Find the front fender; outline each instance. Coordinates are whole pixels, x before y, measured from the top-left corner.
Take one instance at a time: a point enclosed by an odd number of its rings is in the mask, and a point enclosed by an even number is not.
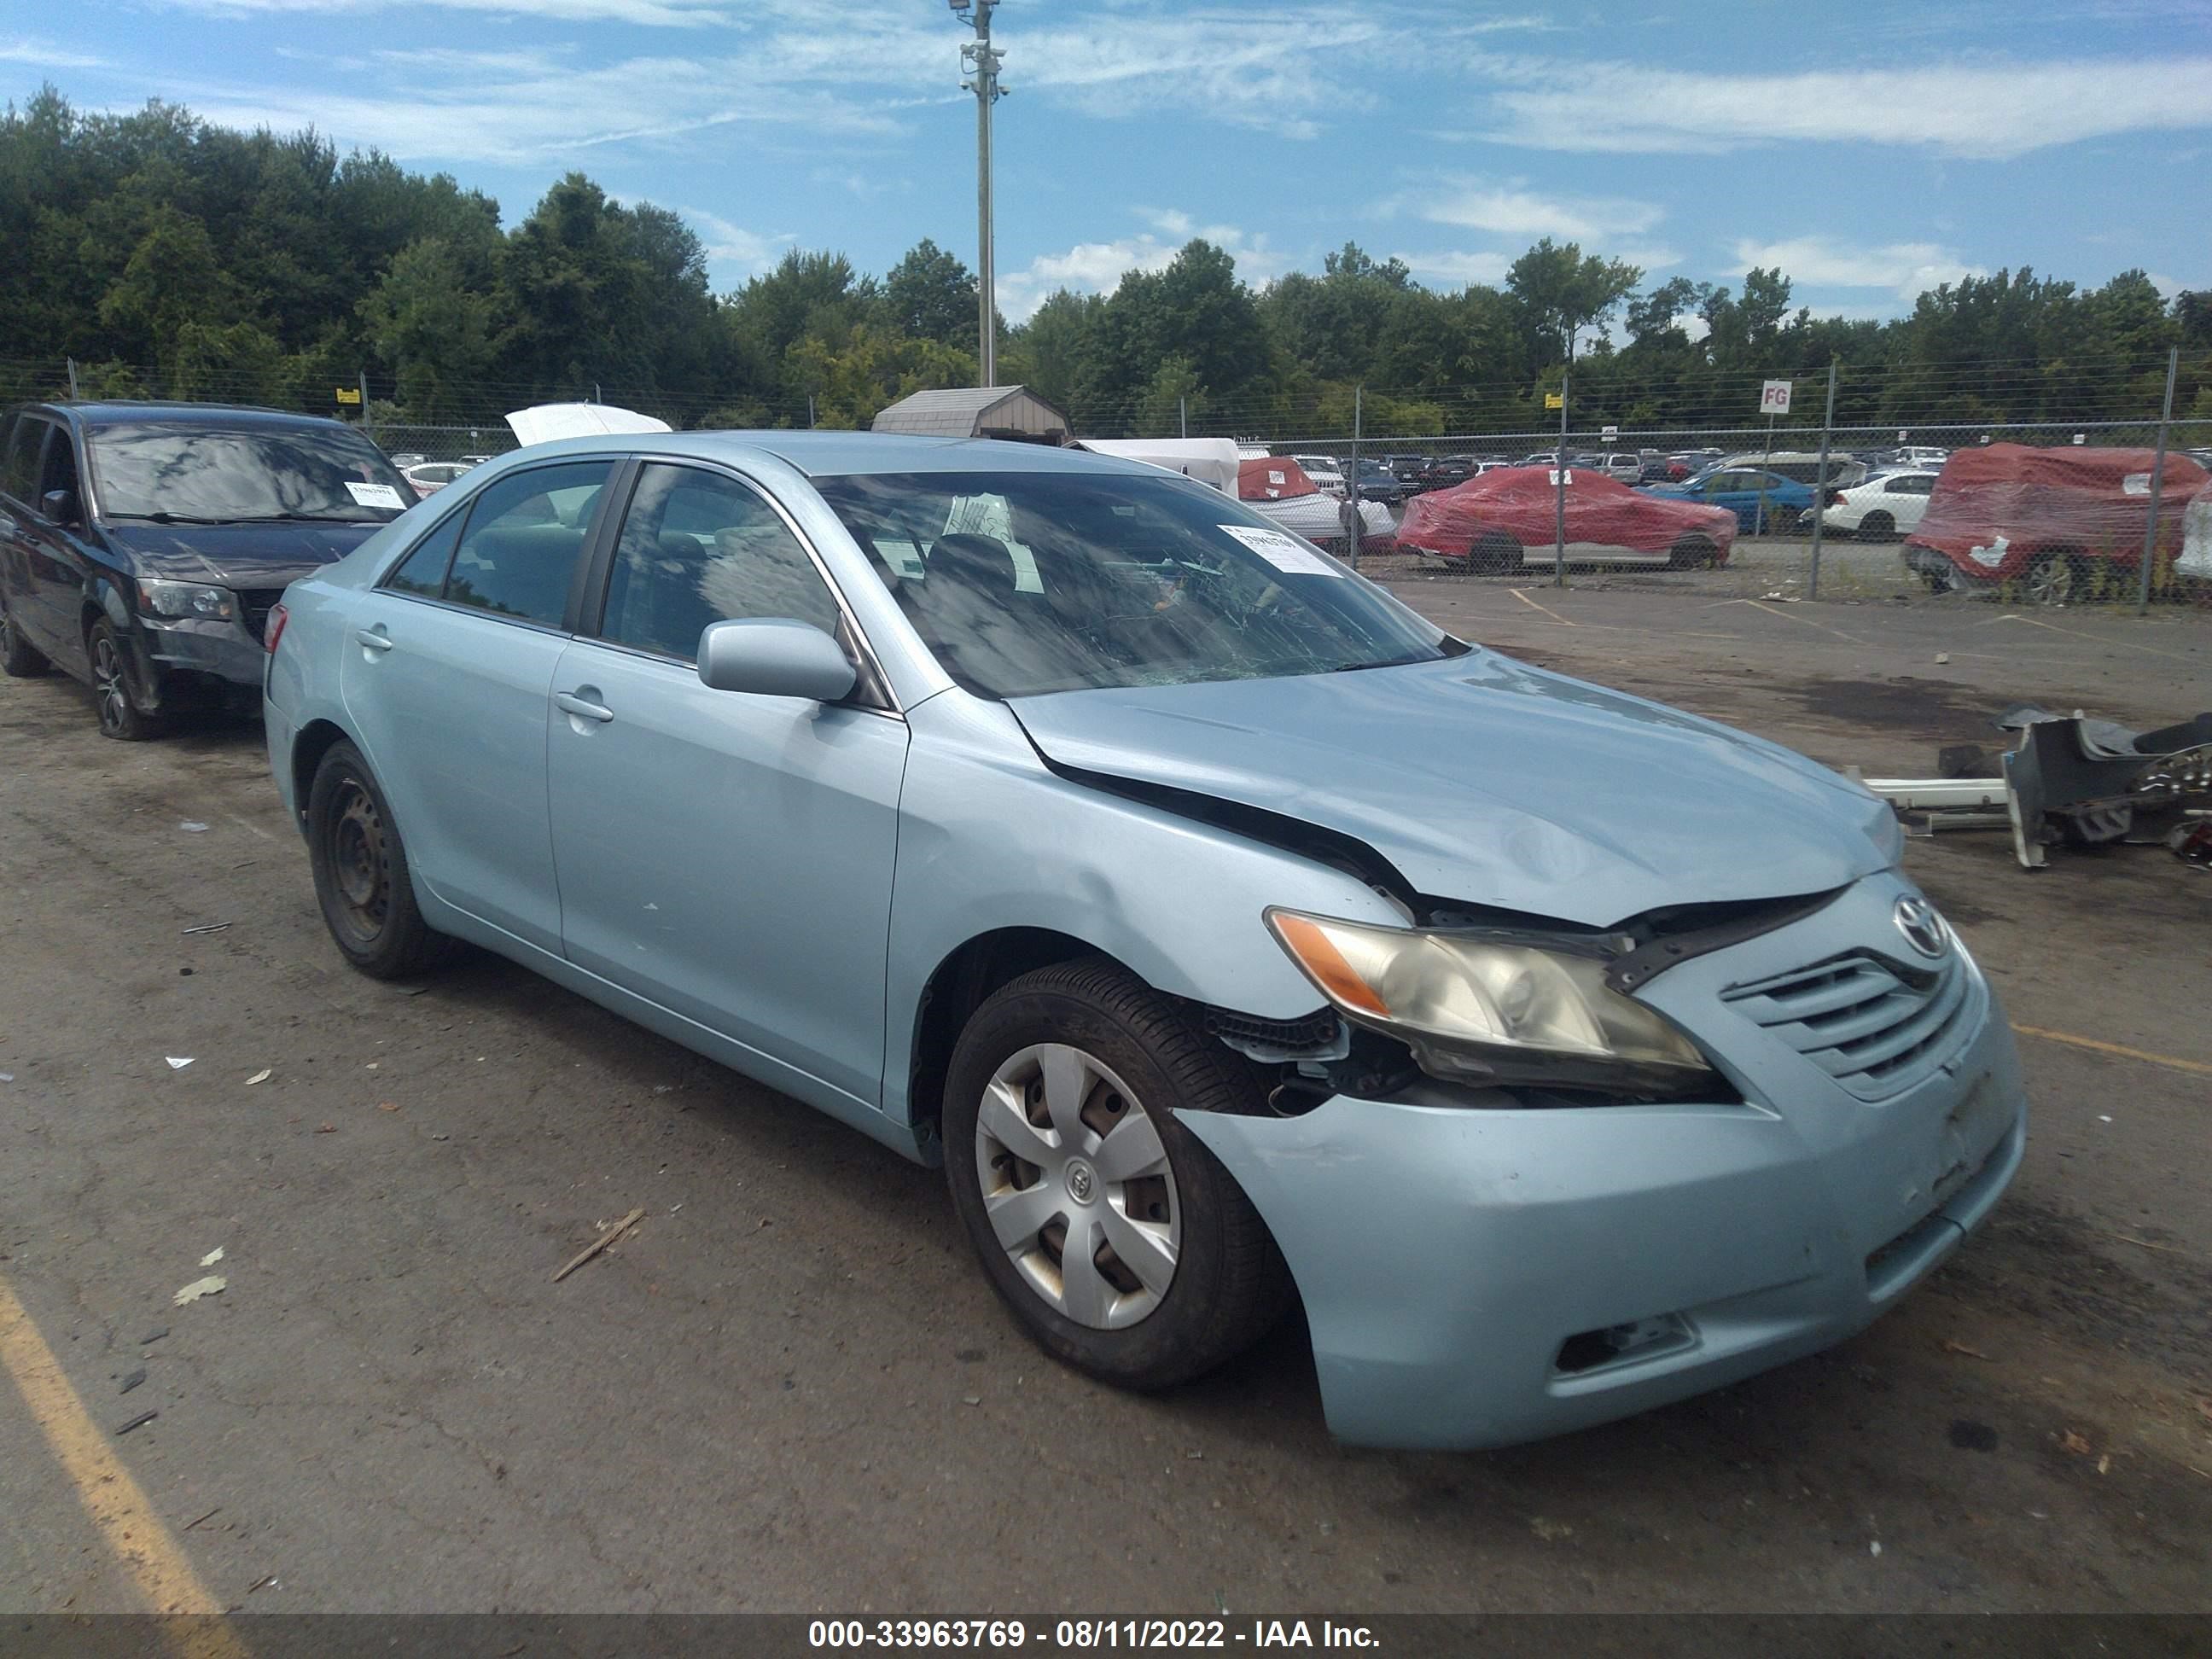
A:
[[[1398,926],[1404,917],[1384,899],[1342,870],[1058,776],[1044,765],[1009,709],[951,691],[908,711],[914,738],[905,779],[890,935],[884,1110],[895,1122],[912,1121],[910,1087],[923,992],[935,969],[964,943],[1000,928],[1043,928],[1085,941],[1167,994],[1267,1018],[1292,1019],[1316,1012],[1323,1000],[1267,931],[1262,913],[1270,904]]]

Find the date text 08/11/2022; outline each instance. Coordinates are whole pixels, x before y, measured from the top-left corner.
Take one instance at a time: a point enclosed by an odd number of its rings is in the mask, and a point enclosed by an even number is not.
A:
[[[1324,1648],[1372,1650],[1381,1644],[1367,1626],[1298,1618],[1246,1620],[1059,1619],[1048,1626],[1020,1619],[939,1619],[928,1620],[815,1620],[808,1625],[808,1646],[816,1649],[1019,1649],[1027,1646],[1077,1651],[1103,1650],[1224,1649],[1234,1645],[1261,1649]]]

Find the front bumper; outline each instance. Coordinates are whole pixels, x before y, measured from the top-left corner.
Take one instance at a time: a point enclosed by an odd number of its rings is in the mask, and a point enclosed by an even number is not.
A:
[[[177,676],[191,676],[258,692],[263,679],[266,655],[260,641],[241,621],[206,618],[157,619],[141,617],[137,632],[149,685],[166,684]]]
[[[1720,992],[1864,943],[1905,884],[1878,876],[1816,915],[1749,943],[1669,969],[1644,994],[1701,1039],[1744,1093],[1744,1103],[1522,1110],[1441,1108],[1339,1097],[1295,1119],[1187,1114],[1182,1120],[1224,1162],[1275,1233],[1304,1300],[1329,1427],[1358,1444],[1464,1449],[1513,1443],[1604,1422],[1731,1382],[1836,1343],[1863,1328],[1957,1247],[2010,1183],[2025,1149],[2025,1106],[2008,1025],[1977,969],[1955,1046],[1917,1086],[1875,1104],[1852,1096],[1798,1052],[1720,1002]]]

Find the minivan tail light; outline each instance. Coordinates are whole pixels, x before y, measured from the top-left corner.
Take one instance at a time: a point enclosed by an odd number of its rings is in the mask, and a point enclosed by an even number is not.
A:
[[[289,613],[284,605],[279,603],[270,607],[264,626],[264,640],[266,650],[271,653],[275,653],[288,620]]]

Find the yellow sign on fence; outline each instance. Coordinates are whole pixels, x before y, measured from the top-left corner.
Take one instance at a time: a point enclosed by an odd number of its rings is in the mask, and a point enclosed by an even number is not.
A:
[[[1562,410],[1565,406],[1564,394],[1559,393],[1547,393],[1545,397],[1544,408],[1548,411]]]
[[[341,405],[349,404],[357,405],[362,403],[362,393],[359,388],[338,387],[335,389],[335,401]]]

